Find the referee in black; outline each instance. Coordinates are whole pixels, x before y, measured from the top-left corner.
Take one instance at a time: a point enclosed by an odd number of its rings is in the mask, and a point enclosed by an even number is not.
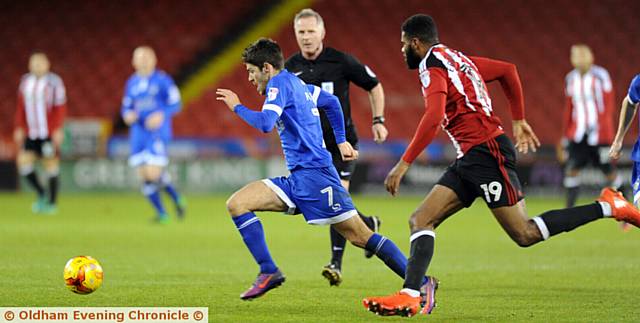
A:
[[[354,148],[358,150],[358,139],[355,126],[351,118],[351,110],[349,96],[349,83],[351,82],[368,92],[373,117],[372,128],[375,143],[385,142],[388,132],[384,124],[384,94],[382,86],[371,69],[361,63],[354,57],[330,47],[323,46],[325,31],[323,19],[317,12],[311,9],[303,9],[294,17],[294,30],[300,51],[288,58],[285,64],[285,68],[296,75],[308,84],[313,84],[320,87],[324,90],[337,96],[342,106],[346,131],[346,139]],[[351,177],[356,167],[355,161],[342,161],[331,126],[325,114],[321,109],[321,119],[324,141],[328,150],[332,155],[334,165],[338,172],[343,186],[348,190]],[[341,271],[341,264],[346,241],[337,231],[330,229],[332,255],[331,262],[323,268],[322,275],[329,280],[330,285],[338,285],[342,282]],[[374,231],[378,231],[381,222],[377,216],[365,216],[358,210],[359,215],[366,225]],[[365,251],[365,257],[370,258],[373,254]]]

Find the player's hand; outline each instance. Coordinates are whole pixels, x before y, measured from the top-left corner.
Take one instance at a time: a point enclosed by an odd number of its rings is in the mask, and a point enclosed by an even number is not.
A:
[[[19,148],[24,142],[25,138],[25,134],[24,129],[20,128],[17,128],[14,130],[13,137],[15,143]]]
[[[566,162],[567,158],[567,154],[565,148],[562,144],[563,143],[558,143],[556,146],[556,156],[559,163],[563,164]]]
[[[513,131],[516,142],[515,147],[519,152],[526,154],[530,150],[535,152],[540,145],[540,141],[539,140],[528,123],[524,120],[513,120]]]
[[[355,150],[349,142],[344,142],[337,145],[340,151],[343,161],[350,161],[355,160],[358,158],[359,154],[357,150]]]
[[[234,111],[234,107],[240,104],[241,104],[237,94],[230,90],[226,89],[217,89],[216,92],[216,96],[217,94],[216,100],[224,102],[232,112]]]
[[[388,135],[388,131],[386,127],[381,123],[376,123],[378,124],[373,124],[372,128],[373,136],[374,141],[379,144],[384,142],[386,139]]]
[[[149,130],[155,130],[159,128],[160,128],[164,121],[165,116],[163,111],[157,111],[148,115],[145,121],[145,127]]]
[[[622,141],[620,140],[614,140],[614,141],[611,146],[609,152],[609,157],[615,160],[619,159],[621,156],[622,145]]]
[[[393,196],[397,195],[401,180],[406,173],[410,167],[410,165],[401,159],[392,169],[387,176],[384,182],[385,187],[388,192]]]
[[[130,126],[138,120],[138,113],[132,110],[128,110],[130,111],[126,111],[123,116],[123,119],[126,124]]]
[[[64,138],[64,133],[62,128],[58,128],[60,129],[57,129],[52,133],[51,138],[53,144],[55,148],[59,149],[61,146],[63,142]]]

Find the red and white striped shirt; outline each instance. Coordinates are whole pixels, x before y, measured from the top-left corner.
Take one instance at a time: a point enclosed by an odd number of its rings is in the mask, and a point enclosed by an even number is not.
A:
[[[524,102],[521,85],[515,66],[510,63],[479,57],[468,57],[460,52],[441,45],[434,45],[419,65],[419,73],[425,105],[425,111],[417,130],[402,159],[410,164],[433,139],[439,126],[447,133],[457,152],[457,158],[461,158],[469,149],[503,133],[501,122],[493,113],[491,100],[485,82],[499,81],[508,100],[514,120],[524,119]]]
[[[579,143],[586,137],[588,144],[594,146],[600,144],[611,144],[614,135],[613,120],[615,98],[609,73],[603,67],[593,65],[589,71],[583,75],[576,68],[567,74],[565,90],[567,108],[565,112],[564,133],[565,137],[574,142]]]
[[[51,136],[53,132],[61,127],[63,123],[64,116],[66,112],[66,91],[62,79],[54,73],[48,73],[39,78],[35,75],[30,73],[24,75],[21,80],[18,93],[17,111],[15,118],[15,127],[25,129],[28,138],[33,139],[45,139]]]

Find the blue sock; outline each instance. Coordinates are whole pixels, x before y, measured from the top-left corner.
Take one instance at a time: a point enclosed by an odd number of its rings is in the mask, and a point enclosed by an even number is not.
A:
[[[158,184],[154,182],[149,181],[145,181],[142,190],[143,194],[145,195],[152,205],[156,211],[159,216],[166,216],[166,212],[163,206],[158,189]]]
[[[173,185],[171,179],[171,177],[168,172],[165,171],[161,176],[160,180],[165,190],[170,196],[173,201],[173,202],[177,204],[180,198],[179,194]]]
[[[275,273],[277,268],[270,255],[265,239],[264,231],[260,221],[252,211],[236,217],[232,217],[232,218],[246,245],[256,261],[260,266],[260,272],[268,274]]]
[[[366,243],[365,249],[374,252],[378,258],[379,258],[392,270],[404,280],[407,266],[407,259],[404,255],[392,241],[381,235],[374,233]]]

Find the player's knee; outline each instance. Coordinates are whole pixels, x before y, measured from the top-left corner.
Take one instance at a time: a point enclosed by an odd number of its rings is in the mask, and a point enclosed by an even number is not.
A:
[[[234,195],[233,194],[226,202],[226,207],[229,213],[232,217],[240,215],[250,211],[246,209],[246,208],[239,198],[238,198]]]
[[[419,213],[415,212],[410,216],[409,221],[409,225],[410,229],[413,233],[414,231],[427,230],[432,230],[434,229],[436,225],[436,221],[435,220],[428,217],[420,216]]]

